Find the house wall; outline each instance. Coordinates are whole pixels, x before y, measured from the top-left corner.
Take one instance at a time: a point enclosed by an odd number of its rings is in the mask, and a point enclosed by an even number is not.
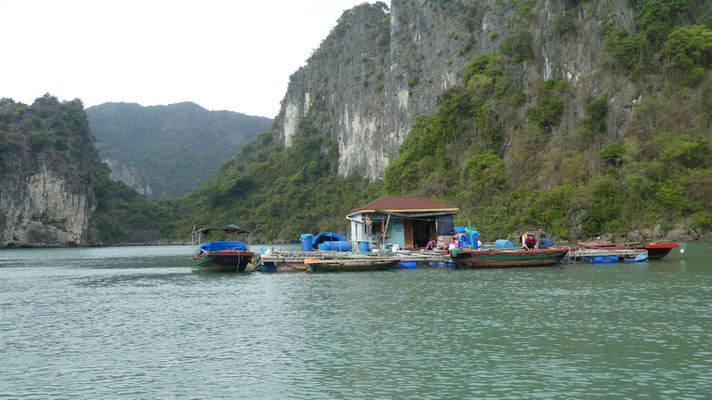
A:
[[[353,241],[360,241],[365,240],[365,226],[362,222],[362,214],[357,214],[351,218],[351,235],[350,239]]]
[[[392,218],[388,230],[389,235],[386,242],[389,245],[397,244],[401,248],[405,247],[404,222],[402,218]]]

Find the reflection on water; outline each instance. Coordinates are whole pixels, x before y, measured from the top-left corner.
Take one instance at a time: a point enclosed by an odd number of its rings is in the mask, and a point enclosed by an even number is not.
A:
[[[2,348],[0,398],[446,398],[708,398],[712,371],[712,270],[709,244],[691,243],[684,254],[674,253],[664,260],[638,264],[575,264],[546,268],[472,271],[440,268],[348,274],[218,274],[194,273],[188,260],[190,246],[0,251],[0,344]]]

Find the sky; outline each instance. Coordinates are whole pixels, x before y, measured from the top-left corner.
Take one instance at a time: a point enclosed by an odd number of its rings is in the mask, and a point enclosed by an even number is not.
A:
[[[289,79],[326,37],[344,11],[369,0],[58,0],[0,0],[0,97],[27,104],[48,93],[62,100],[81,99],[86,107],[108,102],[132,102],[144,106],[172,104],[185,101],[194,102],[209,110],[229,110],[251,115],[273,118],[278,114],[280,102],[285,95]]]

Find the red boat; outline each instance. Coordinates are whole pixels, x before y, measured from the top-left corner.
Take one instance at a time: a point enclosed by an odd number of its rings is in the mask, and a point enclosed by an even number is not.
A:
[[[498,268],[552,266],[560,262],[563,257],[565,257],[569,250],[575,250],[578,248],[572,247],[554,247],[546,249],[523,250],[507,249],[481,250],[459,249],[450,251],[450,255],[454,262],[461,268]]]
[[[585,248],[593,249],[616,250],[639,249],[644,249],[648,251],[648,260],[662,259],[674,248],[678,248],[680,244],[674,243],[624,243],[602,242],[582,242],[578,245]]]

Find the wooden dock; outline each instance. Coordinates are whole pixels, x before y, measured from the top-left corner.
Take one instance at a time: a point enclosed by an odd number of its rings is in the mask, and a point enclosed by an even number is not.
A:
[[[647,250],[643,249],[584,249],[570,250],[564,260],[573,261],[594,262],[604,259],[607,261],[598,261],[599,262],[614,262],[612,258],[617,258],[617,261],[622,262],[628,260],[636,260],[643,261],[639,259],[647,260]]]

